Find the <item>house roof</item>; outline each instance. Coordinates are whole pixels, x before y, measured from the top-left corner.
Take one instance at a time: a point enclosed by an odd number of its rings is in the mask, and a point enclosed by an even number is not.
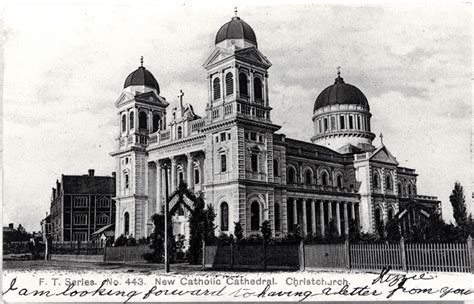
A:
[[[63,190],[65,194],[108,194],[115,195],[115,180],[113,177],[105,176],[89,176],[67,175],[62,175],[62,184]]]

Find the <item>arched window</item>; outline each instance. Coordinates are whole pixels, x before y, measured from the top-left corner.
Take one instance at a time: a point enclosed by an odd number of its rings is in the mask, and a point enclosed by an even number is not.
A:
[[[261,79],[257,77],[255,77],[254,80],[254,98],[257,100],[262,100],[263,98],[263,88]]]
[[[139,129],[146,130],[148,129],[147,124],[148,126],[148,118],[146,113],[144,112],[140,112],[139,115]]]
[[[380,178],[378,173],[376,171],[373,176],[373,182],[374,188],[379,188],[380,186]]]
[[[305,183],[307,184],[311,184],[312,182],[312,175],[311,170],[307,169],[309,170],[306,170],[305,175]]]
[[[153,117],[153,127],[152,131],[153,133],[158,131],[160,127],[160,116],[158,114],[154,114]]]
[[[179,205],[177,211],[176,211],[178,216],[184,216],[185,214],[184,210],[182,205]]]
[[[397,185],[398,195],[401,196],[403,195],[402,191],[402,187],[401,183],[398,183]]]
[[[220,98],[221,97],[220,86],[220,80],[219,78],[215,78],[213,81],[213,86],[214,100],[216,100]]]
[[[229,227],[229,215],[228,204],[225,202],[223,202],[220,207],[220,221],[221,231],[228,231]]]
[[[388,210],[388,219],[389,221],[393,220],[394,216],[394,209],[390,207]]]
[[[124,113],[122,116],[122,123],[121,121],[122,127],[122,132],[125,132],[126,130],[126,116]]]
[[[321,176],[322,182],[322,184],[323,186],[327,186],[328,184],[328,174],[324,171]]]
[[[234,90],[233,86],[233,74],[231,73],[227,73],[225,79],[226,92],[226,96],[231,95],[232,95]]]
[[[412,194],[412,188],[411,184],[408,184],[407,187],[408,192],[408,196],[410,196],[411,198]]]
[[[251,230],[255,230],[253,231],[259,230],[260,222],[260,207],[258,202],[256,201],[254,201],[251,205]]]
[[[130,129],[134,129],[134,112],[132,111],[128,114],[130,115],[129,120]]]
[[[130,219],[129,214],[128,212],[125,212],[124,217],[124,234],[127,235],[128,235],[130,231],[129,232],[130,226],[129,228],[130,223]]]
[[[391,175],[387,174],[385,179],[386,189],[391,190],[392,190],[392,186],[393,186]]]
[[[338,188],[342,188],[343,184],[343,182],[342,175],[338,175],[336,179],[337,185]]]
[[[239,91],[241,96],[248,96],[248,79],[246,74],[244,73],[240,73],[239,76]]]
[[[275,204],[275,210],[274,214],[275,220],[275,229],[276,231],[280,231],[280,206],[279,204]]]
[[[291,184],[295,183],[296,181],[295,182],[296,173],[294,168],[290,167],[288,171],[288,183]]]
[[[277,159],[273,159],[273,170],[274,176],[279,176],[279,172],[278,161]]]
[[[177,129],[177,137],[178,139],[182,138],[183,132],[182,133],[182,128],[180,125]]]

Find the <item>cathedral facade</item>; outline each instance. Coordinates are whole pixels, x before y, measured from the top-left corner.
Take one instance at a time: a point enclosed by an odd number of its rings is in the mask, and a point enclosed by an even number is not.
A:
[[[299,223],[303,234],[325,235],[331,222],[335,224],[340,235],[347,235],[350,221],[355,220],[364,232],[374,232],[376,225],[395,219],[400,220],[402,229],[407,229],[416,222],[434,212],[440,212],[440,202],[434,197],[418,195],[416,186],[417,176],[414,169],[401,167],[396,159],[384,145],[376,147],[372,143],[375,137],[370,124],[371,115],[368,99],[358,88],[345,82],[339,72],[334,83],[322,91],[316,99],[313,111],[313,135],[310,142],[291,139],[277,132],[281,127],[272,122],[267,73],[272,64],[259,49],[253,28],[236,15],[220,28],[215,39],[215,48],[203,65],[207,72],[208,99],[203,117],[196,114],[191,104],[184,104],[182,93],[177,107],[169,109],[156,78],[142,65],[126,78],[123,90],[115,104],[117,108],[119,133],[117,139],[117,150],[111,153],[116,162],[116,216],[115,235],[132,235],[137,238],[149,236],[153,228],[150,218],[154,213],[163,213],[165,200],[183,181],[194,193],[202,193],[206,203],[212,205],[216,213],[217,233],[233,234],[235,221],[240,223],[246,236],[258,234],[262,221],[269,220],[274,236],[284,236]],[[188,236],[187,222],[188,212],[181,209],[173,218],[174,233]],[[167,122],[167,113],[171,109],[171,119]]]

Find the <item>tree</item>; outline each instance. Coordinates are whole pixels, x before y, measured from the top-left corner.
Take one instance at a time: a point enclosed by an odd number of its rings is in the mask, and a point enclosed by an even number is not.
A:
[[[239,242],[243,239],[243,230],[241,225],[240,222],[234,222],[234,233],[238,243]]]
[[[215,213],[213,207],[209,204],[205,210],[205,203],[202,194],[194,200],[194,208],[191,212],[189,220],[190,238],[189,242],[190,246],[188,250],[188,261],[192,264],[199,264],[199,258],[202,254],[202,247],[203,241],[209,243],[213,241],[215,237],[214,235],[215,225],[214,227]]]
[[[144,257],[148,262],[157,263],[163,262],[164,248],[164,238],[165,234],[164,232],[165,222],[165,218],[164,214],[154,214],[151,218],[154,225],[154,229],[153,232],[150,236],[150,243],[149,247],[154,251],[151,253],[144,254]],[[168,224],[168,252],[172,253],[175,248],[175,244],[172,232],[172,224],[171,217],[169,217]],[[171,253],[171,258],[173,256]]]
[[[456,222],[457,226],[461,227],[466,225],[468,223],[467,216],[465,200],[465,197],[463,192],[463,188],[459,182],[455,182],[454,188],[451,195],[450,196],[450,200],[453,210],[453,216]]]
[[[329,242],[336,242],[339,240],[339,236],[337,228],[336,220],[333,218],[329,221],[328,225],[328,229],[326,231],[325,239]]]
[[[261,229],[262,236],[265,242],[268,242],[270,239],[272,235],[271,226],[270,228],[270,223],[268,220],[264,220],[266,221],[262,222]]]

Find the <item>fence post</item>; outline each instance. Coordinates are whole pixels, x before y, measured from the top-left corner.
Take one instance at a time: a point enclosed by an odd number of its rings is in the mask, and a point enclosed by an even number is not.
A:
[[[473,240],[470,234],[467,239],[467,244],[469,259],[470,261],[471,273],[474,273],[474,258],[473,245],[472,247]]]
[[[267,241],[263,240],[263,254],[264,252],[263,259],[263,267],[265,271],[267,267],[267,249],[266,242]]]
[[[405,244],[404,237],[401,237],[400,242],[400,255],[402,266],[402,270],[405,272],[407,272],[407,262],[406,255]]]
[[[234,260],[234,252],[233,252],[234,250],[233,241],[231,241],[230,246],[230,266],[231,270],[233,268]]]
[[[205,248],[206,250],[206,245],[204,240],[203,239],[202,246],[202,268],[205,268],[205,260],[206,252]]]
[[[301,240],[299,245],[299,249],[300,265],[300,270],[304,271],[303,270],[305,269],[305,265],[304,248],[304,242],[305,241]]]
[[[346,267],[349,271],[351,269],[350,262],[350,247],[349,240],[350,239],[346,238],[345,243],[345,251],[346,263]]]
[[[105,242],[103,253],[103,263],[107,262],[106,261],[107,244],[107,242]]]

